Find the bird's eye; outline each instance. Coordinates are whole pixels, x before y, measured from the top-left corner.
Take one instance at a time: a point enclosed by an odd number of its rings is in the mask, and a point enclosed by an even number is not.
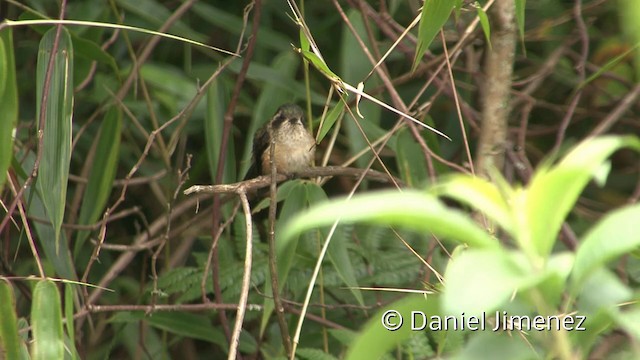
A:
[[[277,128],[281,126],[287,118],[283,115],[280,114],[275,117],[273,121],[273,126]]]

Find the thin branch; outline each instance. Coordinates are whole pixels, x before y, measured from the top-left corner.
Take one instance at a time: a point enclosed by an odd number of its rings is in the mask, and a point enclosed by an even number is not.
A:
[[[277,181],[280,182],[293,178],[301,177],[310,178],[322,176],[345,176],[357,178],[363,176],[369,179],[384,182],[389,182],[388,175],[374,170],[367,170],[355,168],[347,168],[332,166],[326,167],[316,167],[303,170],[289,176],[281,174],[277,174]],[[195,193],[223,194],[224,193],[237,193],[240,188],[246,188],[248,191],[263,188],[269,186],[271,182],[269,174],[255,178],[230,184],[208,185],[193,185],[184,191],[185,196]],[[400,179],[394,178],[395,182],[404,187],[404,183]]]
[[[252,262],[252,225],[251,212],[246,193],[247,192],[241,191],[238,194],[240,198],[245,217],[246,233],[246,244],[244,270],[240,298],[237,309],[236,319],[232,336],[228,358],[230,360],[236,359],[237,349],[247,304],[249,288],[250,286]]]

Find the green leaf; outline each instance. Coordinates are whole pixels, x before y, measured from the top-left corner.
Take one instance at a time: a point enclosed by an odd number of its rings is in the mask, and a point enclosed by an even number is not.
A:
[[[296,350],[296,357],[299,357],[300,359],[313,360],[337,360],[339,359],[330,354],[320,349],[312,348],[300,348]]]
[[[640,151],[640,140],[635,137],[604,136],[599,138],[586,140],[577,146],[569,153],[554,167],[548,170],[542,169],[535,173],[527,189],[520,199],[515,201],[513,206],[522,206],[524,211],[518,225],[518,241],[524,249],[535,252],[535,256],[546,258],[554,244],[561,226],[570,211],[584,188],[609,156],[615,151],[623,147],[631,147]]]
[[[447,21],[453,9],[455,2],[450,0],[425,0],[421,14],[418,32],[418,40],[412,71],[415,71],[424,54],[437,34]]]
[[[223,129],[224,126],[225,92],[220,81],[216,78],[207,91],[206,100],[206,112],[204,125],[204,133],[205,141],[209,163],[209,170],[211,179],[216,179],[218,164],[220,158]],[[224,170],[222,179],[223,183],[230,183],[236,181],[235,156],[235,151],[227,151],[227,157],[224,162]],[[231,136],[227,145],[228,150],[234,149],[233,135]]]
[[[32,351],[33,359],[37,360],[64,359],[64,345],[61,303],[57,287],[51,280],[42,280],[37,283],[35,287],[31,312],[33,337]]]
[[[528,266],[528,262],[519,254],[514,252],[508,253],[501,250],[470,249],[461,253],[450,261],[445,274],[445,288],[442,299],[445,314],[464,314],[478,316],[484,312],[496,310],[508,300],[516,290],[521,291],[532,285],[538,280],[540,276],[532,275],[532,269]]]
[[[486,40],[489,47],[490,52],[492,48],[490,38],[491,40],[491,32],[489,20],[487,15],[483,8],[480,6],[476,6],[477,14]]]
[[[345,360],[370,359],[379,359],[393,349],[408,340],[413,333],[410,323],[412,316],[412,311],[421,311],[428,316],[437,315],[441,314],[440,309],[440,299],[436,296],[409,295],[402,299],[386,306],[381,310],[375,313],[365,325],[355,340],[350,345]],[[391,325],[397,324],[401,320],[403,325],[394,331],[389,331],[381,324],[381,320]],[[394,310],[401,316],[402,320],[395,314],[388,313],[389,310]]]
[[[71,153],[73,102],[73,50],[70,35],[66,29],[62,28],[56,53],[52,54],[57,28],[52,28],[45,35],[40,43],[37,66],[37,95],[36,99],[38,131],[43,133],[43,142],[42,156],[36,184],[42,198],[46,211],[47,217],[53,225],[54,233],[54,240],[57,245],[60,240],[60,231],[64,215]],[[52,56],[54,60],[47,91],[48,96],[44,104],[42,101],[48,64]],[[39,119],[44,116],[44,128],[40,128]]]
[[[6,28],[0,31],[0,109],[2,109],[2,116],[0,116],[0,190],[2,190],[6,179],[6,175],[10,165],[13,154],[13,137],[17,122],[18,116],[18,98],[14,50],[13,43],[13,36],[11,28]]]
[[[308,61],[329,80],[335,83],[342,83],[341,78],[332,71],[328,67],[325,62],[314,53],[298,48],[294,48],[294,51],[298,53],[305,59]]]
[[[515,8],[516,22],[518,29],[521,41],[524,42],[524,37],[525,15],[525,10],[526,0],[514,0],[515,2]]]
[[[17,322],[17,317],[15,307],[15,298],[11,284],[5,279],[0,276],[0,353],[7,359],[20,359],[20,353],[21,341],[18,335]]]
[[[318,130],[318,134],[316,139],[316,143],[320,143],[331,129],[335,123],[343,114],[344,107],[345,105],[343,101],[338,101],[336,105],[329,112],[326,116],[323,123],[322,122],[322,127]]]
[[[414,139],[408,128],[404,128],[398,131],[396,146],[396,157],[398,165],[398,170],[407,187],[413,188],[422,185],[427,179],[427,169],[424,156],[419,144]]]
[[[283,243],[289,243],[298,233],[312,228],[331,224],[338,218],[344,223],[363,222],[373,223],[377,225],[392,225],[408,227],[417,231],[422,231],[477,247],[494,248],[499,246],[498,242],[477,226],[465,215],[458,211],[447,208],[433,196],[424,192],[413,190],[406,190],[402,192],[392,191],[381,191],[354,197],[350,200],[337,200],[315,206],[303,213],[296,216],[281,231]]]
[[[523,360],[538,359],[540,356],[527,341],[526,337],[514,336],[513,333],[501,332],[488,331],[480,331],[470,338],[465,347],[457,354],[450,359],[459,360],[491,360],[498,359]]]
[[[432,188],[435,193],[441,196],[446,196],[461,202],[472,207],[486,215],[493,221],[498,224],[511,235],[515,234],[515,226],[508,201],[511,192],[508,188],[502,192],[492,183],[484,179],[476,177],[463,175],[455,175],[444,180]]]
[[[640,233],[637,229],[637,223],[640,218],[640,204],[636,204],[612,212],[607,215],[592,228],[583,239],[577,251],[572,276],[573,288],[580,287],[588,275],[597,269],[601,268],[609,261],[640,247]]]
[[[112,188],[113,182],[115,178],[119,157],[119,150],[121,137],[122,115],[119,107],[112,107],[105,115],[99,132],[97,146],[94,153],[93,163],[84,195],[78,219],[78,224],[83,225],[88,225],[97,221],[103,212]],[[77,255],[89,234],[89,230],[81,230],[77,232],[75,247],[75,254]]]
[[[350,289],[350,290],[360,305],[365,306],[364,301],[356,279],[356,272],[353,266],[345,241],[332,241],[328,248],[327,253],[329,259],[339,276]],[[323,189],[314,183],[306,183],[307,195],[310,205],[317,204],[327,200],[327,196]],[[322,239],[327,239],[329,233],[322,231]]]
[[[69,340],[66,346],[71,347],[70,351],[73,359],[79,359],[78,353],[75,347],[75,331],[73,318],[74,312],[74,285],[68,283],[64,283],[65,293],[65,302],[64,306],[65,316],[65,324],[66,332],[68,336],[67,340]]]

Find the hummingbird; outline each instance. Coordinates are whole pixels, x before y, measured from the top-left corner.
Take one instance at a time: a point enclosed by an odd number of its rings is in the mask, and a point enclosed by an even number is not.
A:
[[[295,104],[285,104],[280,106],[270,121],[257,131],[253,140],[253,163],[247,175],[247,179],[260,175],[267,175],[271,173],[270,154],[271,139],[275,139],[274,159],[277,173],[286,174],[291,174],[311,166],[315,155],[315,140],[305,127],[303,110]]]

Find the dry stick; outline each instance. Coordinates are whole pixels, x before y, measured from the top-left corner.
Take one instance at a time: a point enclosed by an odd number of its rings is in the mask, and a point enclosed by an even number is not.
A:
[[[153,288],[151,295],[151,305],[155,306],[156,305],[158,290],[158,283],[157,260],[161,253],[164,249],[168,240],[171,229],[171,222],[167,221],[165,228],[165,233],[160,238],[160,243],[153,253],[151,260],[151,268]],[[173,210],[174,204],[179,194],[179,191],[187,180],[187,175],[191,167],[191,160],[192,156],[188,154],[185,167],[183,170],[178,169],[177,173],[179,181],[174,191],[172,199],[167,205],[167,216],[170,217]]]
[[[32,231],[27,220],[26,214],[24,210],[24,206],[22,201],[18,201],[18,208],[23,225],[25,227],[29,245],[35,260],[41,277],[44,278],[45,274],[39,254],[32,235]],[[10,175],[8,183],[10,185],[11,191],[15,194],[17,193],[16,186],[18,183],[17,179]],[[9,216],[9,214],[6,215]]]
[[[367,170],[355,168],[345,168],[332,166],[326,167],[319,167],[304,169],[290,176],[281,174],[277,174],[277,181],[280,182],[287,180],[293,177],[300,177],[311,178],[321,176],[347,176],[357,178],[362,176],[367,179],[385,182],[389,182],[388,175],[374,170]],[[226,193],[237,193],[240,188],[246,188],[248,191],[263,188],[269,186],[271,182],[270,175],[266,175],[255,178],[230,184],[208,185],[193,185],[184,191],[185,196],[195,193],[221,194]],[[404,183],[401,180],[396,178],[395,182],[404,187]]]
[[[452,66],[449,60],[450,59],[445,40],[444,33],[441,28],[440,32],[443,48],[445,55],[445,63],[446,63],[453,96],[455,103],[460,126],[466,153],[472,175],[475,175],[475,172],[466,132],[460,106],[460,102],[455,85],[455,80],[453,74]],[[506,135],[506,129],[505,132]]]
[[[52,73],[55,60],[59,45],[61,32],[63,27],[60,23],[56,27],[56,32],[49,61],[47,65],[43,87],[39,118],[38,144],[36,156],[31,174],[27,178],[24,184],[18,191],[13,200],[6,210],[6,214],[0,225],[0,233],[2,233],[18,203],[21,199],[24,192],[30,185],[32,181],[36,178],[43,153],[44,141],[45,122],[47,110],[47,101],[49,97]],[[63,19],[66,8],[66,0],[62,0],[59,19]]]
[[[275,159],[275,154],[276,140],[272,134],[270,145],[270,193],[269,216],[268,251],[269,261],[268,259],[271,279],[272,292],[276,314],[282,338],[283,345],[288,357],[291,353],[291,341],[289,332],[284,313],[284,309],[279,291],[280,291],[278,277],[276,257],[275,230],[275,226],[277,206],[277,171]]]
[[[203,270],[203,274],[200,286],[201,290],[202,302],[210,302],[206,295],[206,284],[207,276],[212,264],[215,250],[224,230],[230,225],[235,218],[241,204],[237,203],[234,208],[231,215],[219,228],[216,234],[213,239],[208,256],[207,261]]]
[[[582,84],[585,80],[585,69],[589,53],[589,38],[588,31],[582,16],[582,0],[576,0],[573,11],[581,41],[581,48],[580,57],[575,67],[578,73],[578,83]],[[566,131],[572,119],[578,104],[582,96],[584,87],[581,85],[573,95],[567,111],[560,124],[555,143],[552,152],[557,152],[564,141]],[[568,227],[569,226],[565,223],[562,228]]]
[[[640,82],[625,96],[611,113],[587,136],[594,137],[600,135],[608,130],[615,122],[619,120],[626,111],[633,105],[640,94]]]
[[[248,295],[250,284],[252,261],[252,224],[251,211],[245,190],[238,192],[240,198],[245,216],[246,232],[246,245],[244,269],[240,298],[237,309],[236,319],[230,345],[228,359],[232,360],[236,359],[237,349],[247,304]]]
[[[223,178],[224,167],[227,156],[229,138],[231,134],[231,130],[233,122],[233,116],[240,91],[244,82],[254,50],[260,24],[261,10],[261,0],[255,0],[245,8],[245,16],[247,16],[252,7],[255,7],[252,26],[252,32],[248,41],[246,53],[227,108],[224,117],[223,127],[217,167],[216,172],[215,183],[221,183]],[[212,276],[215,299],[216,302],[222,302],[222,292],[218,275],[219,269],[218,248],[214,247],[212,255]],[[211,233],[213,238],[217,234],[221,215],[221,202],[219,197],[214,195],[213,203],[212,226]],[[218,314],[226,337],[231,342],[231,336],[227,317],[225,311],[220,311]],[[240,39],[239,46],[242,40]]]

